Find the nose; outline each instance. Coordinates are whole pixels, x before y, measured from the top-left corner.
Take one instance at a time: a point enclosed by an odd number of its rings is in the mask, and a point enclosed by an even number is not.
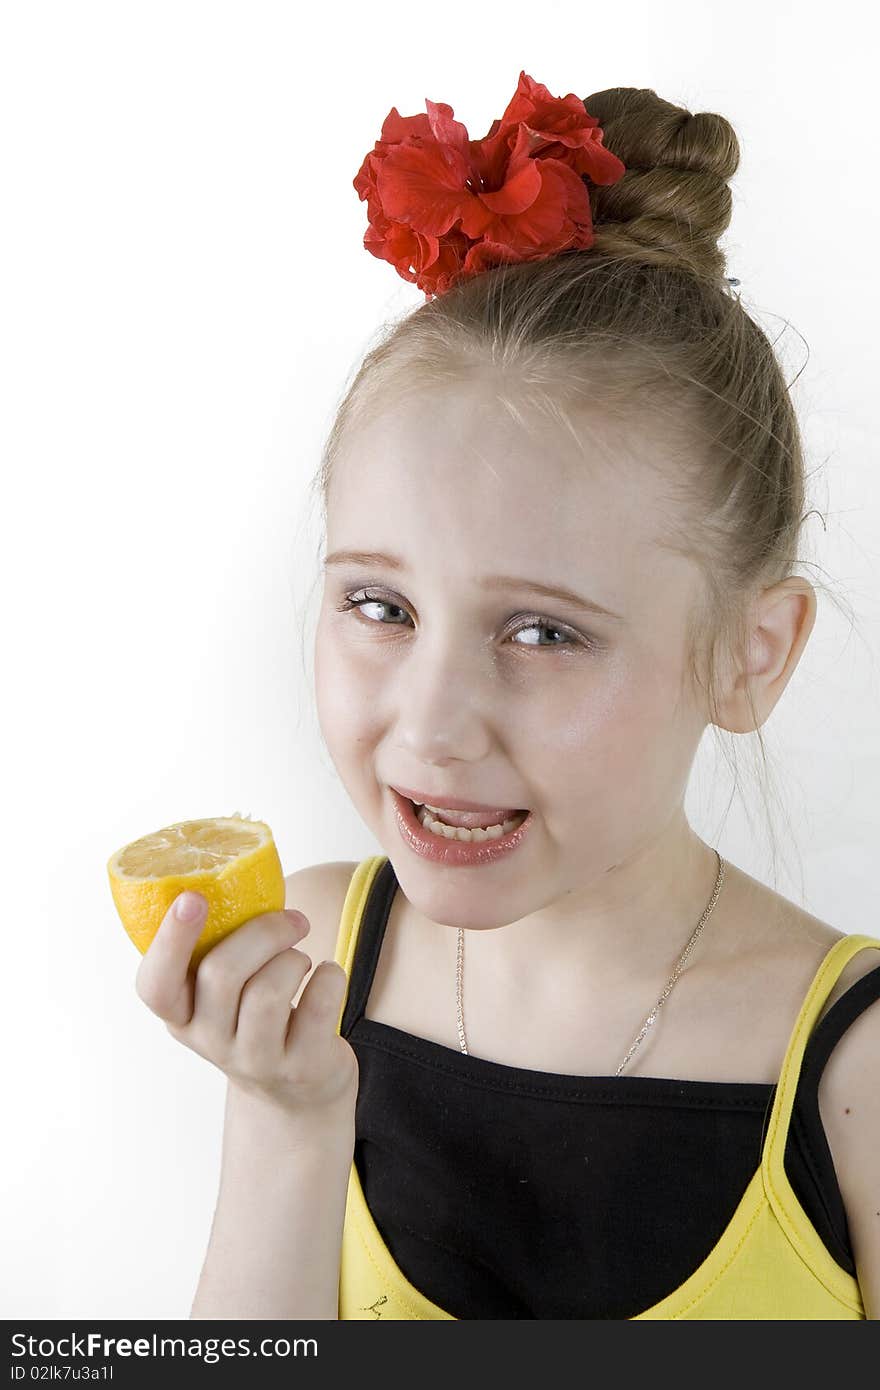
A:
[[[419,654],[411,653],[399,671],[394,693],[397,743],[412,755],[412,763],[431,763],[450,758],[478,761],[496,738],[496,725],[502,713],[492,676],[478,663],[465,664],[457,653],[448,650],[431,653],[423,649]]]

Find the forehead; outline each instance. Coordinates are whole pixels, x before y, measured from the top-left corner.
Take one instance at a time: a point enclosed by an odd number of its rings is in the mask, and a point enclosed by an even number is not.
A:
[[[334,545],[376,544],[375,528],[405,526],[412,548],[421,554],[447,545],[452,538],[500,550],[499,560],[519,552],[583,555],[584,546],[613,538],[617,552],[638,553],[661,537],[666,506],[658,441],[645,428],[593,412],[581,412],[573,424],[575,435],[557,420],[520,408],[515,420],[496,395],[477,384],[421,393],[386,409],[346,440],[334,467],[328,498],[328,525]]]

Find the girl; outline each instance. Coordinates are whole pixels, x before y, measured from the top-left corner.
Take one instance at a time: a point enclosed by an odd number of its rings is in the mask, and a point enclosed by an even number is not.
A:
[[[288,879],[288,902],[309,920],[313,955],[285,949],[299,939],[281,913],[255,919],[208,953],[193,980],[186,963],[202,924],[167,919],[139,968],[139,993],[179,1037],[230,1076],[220,1200],[192,1317],[440,1318],[875,1318],[880,1314],[879,1107],[880,937],[844,934],[748,876],[692,830],[683,808],[690,770],[705,728],[758,734],[794,674],[817,617],[814,586],[794,574],[805,507],[803,455],[795,413],[770,343],[731,291],[716,240],[729,222],[738,140],[723,116],[691,113],[638,88],[558,99],[522,72],[514,99],[483,141],[470,141],[448,106],[428,102],[428,116],[401,118],[394,107],[354,183],[369,209],[365,246],[427,295],[366,359],[339,409],[319,475],[328,528],[315,656],[320,730],[346,790],[385,852],[358,863],[311,866]]]

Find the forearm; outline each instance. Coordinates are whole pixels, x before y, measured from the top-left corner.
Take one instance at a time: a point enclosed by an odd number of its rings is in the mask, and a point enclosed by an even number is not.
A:
[[[219,1193],[208,1248],[190,1315],[190,1319],[335,1319],[338,1315],[338,1290],[341,1246],[347,1186],[354,1148],[354,1102],[306,1129],[306,1124],[282,1114],[228,1083]]]

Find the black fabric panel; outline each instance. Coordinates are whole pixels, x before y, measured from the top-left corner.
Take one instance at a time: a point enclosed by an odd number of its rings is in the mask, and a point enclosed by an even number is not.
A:
[[[773,1084],[700,1082],[646,1077],[578,1077],[514,1068],[477,1058],[363,1017],[397,883],[388,859],[376,875],[361,928],[341,1029],[358,1055],[360,1073],[354,1158],[371,1214],[395,1261],[416,1289],[457,1318],[631,1318],[679,1287],[717,1243],[757,1168],[776,1088]],[[855,1015],[880,993],[880,968],[838,1000],[809,1040],[785,1157],[786,1171],[799,1200],[836,1261],[855,1274],[842,1202],[814,1096],[827,1054]]]
[[[650,1306],[685,1281],[718,1241],[759,1163],[761,1133],[774,1087],[726,1085],[723,1098],[714,1084],[634,1077],[562,1081],[550,1074],[531,1072],[528,1083],[502,1075],[506,1069],[362,1018],[349,1036],[362,1068],[356,1114],[355,1160],[373,1218],[401,1270],[422,1293],[457,1318],[629,1318]]]

